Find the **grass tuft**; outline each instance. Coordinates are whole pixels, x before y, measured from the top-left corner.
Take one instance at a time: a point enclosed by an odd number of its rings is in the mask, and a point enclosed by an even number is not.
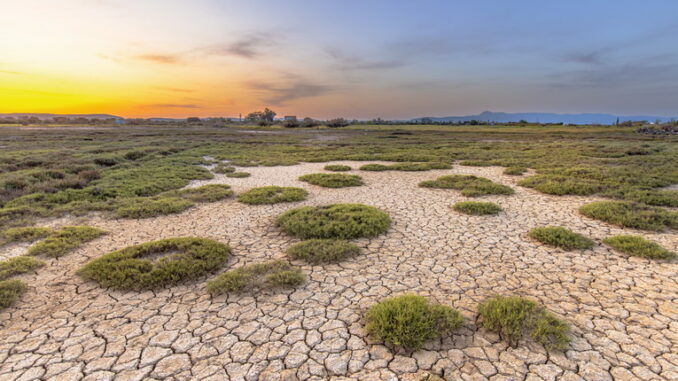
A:
[[[239,195],[237,200],[243,203],[252,205],[269,204],[288,202],[293,202],[305,200],[308,193],[307,191],[301,188],[291,187],[267,186],[251,189]]]
[[[338,188],[360,186],[364,184],[361,177],[356,175],[340,174],[316,173],[318,174],[309,174],[299,177],[299,180],[323,187],[334,188]]]
[[[390,345],[408,350],[417,350],[422,348],[425,342],[445,335],[460,327],[463,323],[463,318],[459,312],[449,307],[439,304],[432,303],[422,296],[411,294],[404,295],[387,298],[372,306],[365,315],[366,329],[369,335]]]
[[[24,283],[18,280],[4,280],[0,282],[0,309],[5,308],[9,306],[21,296],[25,291],[27,287]]]
[[[30,247],[27,252],[28,255],[44,255],[55,258],[63,256],[72,250],[85,243],[95,239],[107,233],[100,229],[87,226],[72,226],[62,228],[49,235],[48,237]]]
[[[176,191],[176,195],[194,202],[215,202],[230,197],[234,194],[229,185],[221,184],[210,184],[199,187],[183,189]]]
[[[30,242],[38,240],[46,237],[54,231],[50,228],[38,227],[19,227],[17,228],[11,228],[6,230],[0,234],[1,237],[8,242]]]
[[[527,168],[518,166],[512,166],[506,168],[503,173],[506,175],[519,176],[523,175],[527,170]]]
[[[582,235],[562,227],[552,226],[533,228],[528,234],[532,238],[542,243],[566,250],[582,250],[591,248],[594,244],[594,241]]]
[[[197,278],[219,269],[227,260],[231,252],[230,246],[209,239],[188,237],[159,240],[132,246],[103,255],[91,261],[77,271],[79,275],[86,280],[96,281],[103,287],[108,287],[125,290],[135,290],[152,289],[176,284],[183,281]],[[153,260],[159,254],[160,258]]]
[[[236,168],[232,166],[223,164],[222,162],[215,167],[211,170],[215,173],[222,174],[227,174],[232,173],[236,171]]]
[[[488,179],[471,175],[450,175],[440,177],[436,180],[420,182],[419,187],[425,187],[447,189],[453,189],[460,190],[462,195],[469,197],[473,197],[487,195],[509,195],[514,193],[513,189],[507,186],[495,183]]]
[[[631,202],[611,201],[600,201],[587,204],[579,208],[580,213],[588,217],[624,227],[655,231],[662,231],[668,228],[678,229],[678,212],[669,211],[664,209]]]
[[[345,239],[363,237],[372,237],[383,233],[389,228],[391,221],[387,214],[376,208],[360,204],[335,204],[331,205],[312,207],[308,206],[289,210],[277,218],[276,224],[289,234],[304,238],[338,238]]]
[[[515,347],[526,334],[549,350],[564,350],[569,343],[569,326],[537,303],[525,298],[515,297],[495,296],[482,303],[479,307],[479,314],[482,326],[491,331],[498,332],[503,339],[508,341],[509,345]]]
[[[208,291],[213,295],[217,295],[229,292],[241,291],[246,289],[250,290],[254,288],[267,288],[290,287],[298,286],[305,281],[305,277],[301,271],[285,261],[279,260],[249,265],[225,272],[208,281],[207,286]]]
[[[243,178],[250,177],[251,175],[250,173],[246,172],[235,172],[231,173],[227,173],[226,176],[226,177],[233,178]]]
[[[296,244],[287,249],[286,253],[292,259],[300,259],[312,264],[331,263],[339,262],[345,259],[359,255],[362,250],[356,245],[344,240],[332,239],[311,239]]]
[[[350,171],[352,168],[350,166],[344,165],[326,165],[324,168],[325,170],[332,171],[342,172],[343,171]]]
[[[458,202],[453,205],[453,209],[459,212],[471,215],[495,215],[502,211],[502,208],[498,205],[494,203],[490,202],[463,201],[462,202]]]
[[[367,164],[360,167],[360,170],[369,171],[386,171],[390,170],[399,171],[426,171],[436,169],[450,169],[453,167],[451,165],[446,163],[440,162],[426,162],[420,163],[405,162],[401,163],[397,163],[388,165],[378,164]]]
[[[0,262],[0,280],[4,280],[13,276],[23,274],[34,270],[45,265],[44,262],[34,258],[26,256],[17,256],[1,261]]]
[[[618,251],[626,254],[643,258],[668,260],[677,258],[678,254],[670,251],[662,247],[656,243],[639,236],[623,235],[619,235],[604,239],[603,242]]]

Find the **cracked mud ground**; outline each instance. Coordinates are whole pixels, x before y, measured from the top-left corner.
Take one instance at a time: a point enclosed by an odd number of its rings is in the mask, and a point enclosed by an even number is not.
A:
[[[678,264],[626,257],[600,244],[600,239],[617,234],[640,234],[672,250],[678,249],[678,232],[650,233],[616,227],[578,215],[578,207],[596,198],[548,196],[514,185],[519,178],[502,175],[503,167],[456,167],[451,170],[420,172],[356,172],[364,178],[367,186],[329,190],[296,181],[299,175],[321,171],[326,162],[284,167],[245,168],[253,176],[236,180],[218,175],[212,180],[192,184],[228,183],[238,192],[263,185],[300,186],[311,192],[306,202],[256,206],[243,205],[232,199],[194,207],[181,214],[141,220],[111,220],[96,216],[46,221],[51,227],[82,222],[107,230],[109,234],[87,244],[64,257],[51,260],[35,274],[20,276],[30,287],[20,300],[0,313],[0,379],[107,380],[163,379],[264,380],[343,379],[374,380],[419,379],[429,370],[450,380],[678,380]],[[373,239],[356,240],[365,254],[336,265],[312,266],[299,262],[309,282],[293,290],[254,291],[211,298],[205,290],[205,279],[151,292],[122,292],[103,289],[76,276],[75,271],[89,259],[137,243],[178,236],[199,236],[230,243],[234,252],[223,271],[245,264],[285,257],[284,250],[298,240],[282,233],[273,223],[276,216],[292,207],[356,201],[388,211],[394,222],[388,233]],[[423,351],[396,353],[366,338],[362,320],[363,312],[379,299],[405,292],[415,292],[461,310],[467,323],[452,336],[428,344]],[[478,304],[493,294],[523,295],[539,301],[571,324],[574,339],[565,353],[548,353],[540,346],[526,342],[514,349],[474,323]],[[504,207],[503,214],[488,217],[468,216],[452,211],[450,205],[465,198],[456,191],[418,188],[417,182],[455,173],[480,175],[516,188],[516,195],[483,197]],[[594,238],[598,244],[591,250],[566,252],[529,240],[527,230],[543,225],[560,225]],[[25,246],[0,248],[0,257],[24,254]]]

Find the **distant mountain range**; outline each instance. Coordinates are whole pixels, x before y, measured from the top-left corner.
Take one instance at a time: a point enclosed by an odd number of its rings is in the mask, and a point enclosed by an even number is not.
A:
[[[61,114],[39,113],[0,113],[0,118],[5,118],[12,117],[17,119],[19,118],[36,117],[42,120],[45,119],[52,119],[56,117],[76,118],[81,117],[91,119],[124,119],[118,116],[107,114]]]
[[[553,123],[576,124],[604,124],[608,125],[615,124],[618,118],[619,122],[630,121],[644,121],[653,122],[657,120],[662,122],[667,122],[674,118],[657,116],[643,115],[624,116],[618,115],[593,113],[571,114],[541,113],[508,113],[486,111],[476,115],[462,116],[434,117],[426,117],[418,118],[411,120],[418,122],[424,120],[429,120],[435,122],[465,122],[475,120],[485,122],[505,123],[512,122],[519,122],[522,120],[532,123]]]

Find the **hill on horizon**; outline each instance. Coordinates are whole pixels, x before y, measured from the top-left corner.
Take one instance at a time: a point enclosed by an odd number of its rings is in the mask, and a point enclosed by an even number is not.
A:
[[[435,117],[424,117],[412,119],[412,121],[419,122],[423,120],[429,120],[433,122],[466,122],[474,120],[486,122],[504,123],[526,121],[530,123],[553,123],[576,124],[615,124],[618,119],[619,122],[630,121],[644,121],[653,122],[657,120],[663,123],[676,118],[658,116],[644,115],[638,115],[628,116],[597,113],[564,114],[552,113],[509,113],[485,111],[477,115],[459,116]]]

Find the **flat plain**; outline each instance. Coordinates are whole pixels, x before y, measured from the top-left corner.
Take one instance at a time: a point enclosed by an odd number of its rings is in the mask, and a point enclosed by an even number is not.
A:
[[[576,127],[401,127],[358,126],[347,129],[126,128],[68,129],[0,128],[3,195],[1,231],[17,225],[49,227],[90,226],[107,232],[56,258],[40,257],[47,265],[14,277],[28,286],[19,299],[0,312],[0,379],[129,379],[293,380],[298,379],[425,380],[435,376],[451,380],[678,380],[678,285],[676,261],[645,258],[620,253],[601,241],[616,235],[639,235],[671,252],[678,251],[678,192],[670,188],[678,182],[678,150],[675,138],[643,136],[628,128]],[[386,233],[351,240],[362,252],[339,262],[322,264],[291,261],[305,276],[304,283],[290,287],[257,288],[211,296],[205,284],[217,274],[251,264],[288,259],[285,250],[300,241],[277,226],[276,218],[292,208],[346,203],[369,205],[387,213],[392,222]],[[149,290],[129,291],[104,288],[77,275],[80,268],[92,259],[132,245],[173,237],[203,237],[229,245],[233,253],[219,270],[207,276]],[[462,327],[413,351],[387,344],[367,334],[364,321],[367,309],[385,298],[411,292],[458,310],[465,319]],[[571,326],[568,348],[553,351],[526,338],[513,347],[502,336],[483,327],[478,315],[479,304],[494,295],[521,296],[537,302]],[[117,211],[178,198],[174,191],[224,183],[237,195],[264,185],[306,189],[306,200],[250,206],[231,196],[178,208],[142,209],[135,218],[122,218]],[[650,227],[641,229],[584,216],[579,208],[601,200],[641,205],[669,216],[652,218]],[[476,176],[513,189],[515,193],[466,197],[460,190],[423,187],[418,184],[451,175]],[[530,229],[558,225],[592,239],[592,248],[565,251],[530,238]],[[351,166],[345,174],[361,176],[364,185],[339,188],[322,187],[298,180],[303,174],[324,173],[327,164]],[[453,210],[454,203],[470,200],[492,202],[502,209],[495,215],[470,215]],[[364,164],[446,163],[451,169],[360,171]],[[11,241],[0,247],[0,260],[25,255],[32,243]],[[220,164],[251,175],[237,178],[211,171]],[[504,174],[506,167],[526,167],[524,175]],[[83,181],[73,187],[56,183],[74,176]],[[33,176],[51,170],[65,175]]]

